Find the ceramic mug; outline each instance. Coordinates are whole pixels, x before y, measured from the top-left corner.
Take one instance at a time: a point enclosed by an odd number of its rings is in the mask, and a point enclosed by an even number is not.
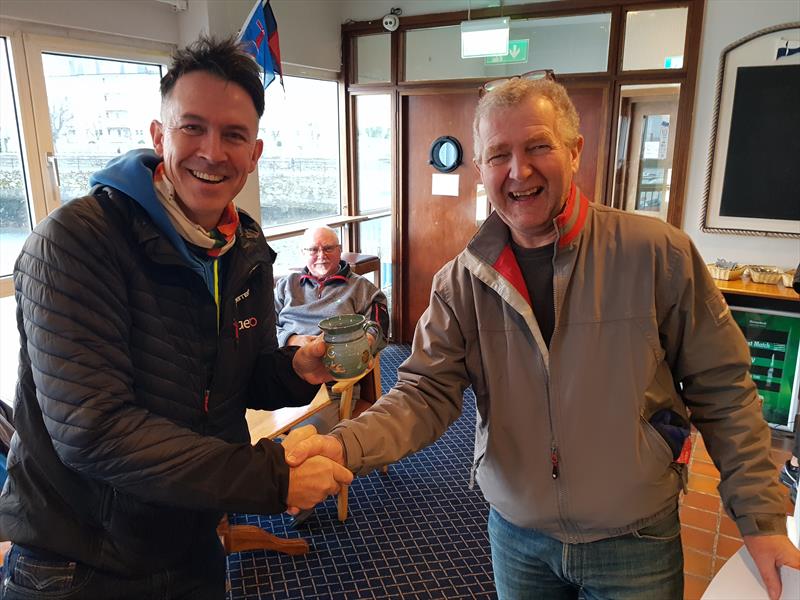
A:
[[[371,356],[382,335],[380,327],[376,322],[368,320],[362,315],[354,314],[346,314],[325,319],[319,322],[318,326],[323,331],[323,338],[326,343],[326,351],[323,357],[323,363],[334,378],[339,379],[346,379],[359,376],[368,369]],[[375,339],[371,347],[365,332],[371,333]]]

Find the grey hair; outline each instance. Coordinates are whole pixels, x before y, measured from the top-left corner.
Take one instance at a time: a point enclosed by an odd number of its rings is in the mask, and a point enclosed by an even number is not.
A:
[[[474,159],[478,165],[482,160],[482,141],[480,137],[479,128],[481,120],[496,109],[507,108],[521,104],[525,100],[531,97],[542,97],[550,101],[556,112],[556,122],[557,132],[569,148],[574,148],[579,138],[579,116],[563,85],[548,79],[533,80],[529,79],[515,78],[504,83],[482,97],[477,106],[473,123]]]

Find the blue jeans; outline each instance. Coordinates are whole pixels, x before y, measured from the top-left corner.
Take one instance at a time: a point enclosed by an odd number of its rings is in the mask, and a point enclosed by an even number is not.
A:
[[[0,600],[100,600],[104,599],[159,600],[173,599],[200,600],[220,600],[226,597],[226,564],[224,551],[217,539],[217,547],[213,547],[202,556],[193,551],[182,566],[134,578],[125,578],[87,566],[41,550],[13,545],[6,555],[0,591]]]
[[[680,536],[680,524],[677,510],[666,518],[630,534],[582,544],[566,544],[530,529],[521,528],[506,521],[493,507],[490,511],[488,527],[495,581],[499,600],[576,600],[581,592],[585,600],[638,600],[646,598],[661,600],[683,600],[683,557]]]

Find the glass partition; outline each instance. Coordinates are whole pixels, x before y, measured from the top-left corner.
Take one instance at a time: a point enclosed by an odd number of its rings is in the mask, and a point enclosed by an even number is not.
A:
[[[527,19],[512,19],[510,27],[509,56],[504,57],[488,57],[460,59],[460,25],[406,31],[405,46],[405,80],[410,81],[504,77],[538,69],[552,68],[556,73],[606,72],[608,65],[608,57],[611,17],[610,12],[566,17]]]
[[[355,41],[356,49],[356,76],[355,83],[385,83],[391,81],[391,38],[389,33],[383,34],[358,36]]]
[[[625,34],[623,54],[623,70],[664,69],[675,69],[683,67],[685,39],[688,11],[687,7],[652,10],[628,11],[626,17]]]

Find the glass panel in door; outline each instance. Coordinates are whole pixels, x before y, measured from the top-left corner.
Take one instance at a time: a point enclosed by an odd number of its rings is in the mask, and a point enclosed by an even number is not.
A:
[[[667,219],[680,90],[680,84],[622,85],[621,94],[617,149],[613,193],[614,205],[629,211]]]

